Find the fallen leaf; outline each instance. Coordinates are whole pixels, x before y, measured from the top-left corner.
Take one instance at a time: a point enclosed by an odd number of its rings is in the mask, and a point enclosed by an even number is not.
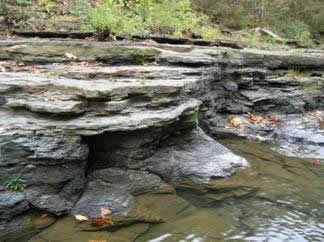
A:
[[[47,216],[48,218],[48,214],[44,213],[46,214],[43,214],[39,217],[42,219],[46,218]]]
[[[313,111],[315,112],[311,112],[310,115],[321,120],[324,120],[324,111]]]
[[[249,119],[248,122],[254,124],[258,124],[260,123],[265,119],[261,116],[250,113],[247,114],[247,115]]]
[[[144,44],[157,44],[159,43],[151,39],[147,39],[142,42]]]
[[[104,208],[101,208],[101,216],[103,217],[108,216],[112,214],[112,211],[108,209]]]
[[[64,55],[69,59],[75,60],[78,59],[77,56],[73,55],[75,54],[69,53],[65,53]]]
[[[226,126],[225,124],[225,128],[233,128],[237,130],[237,131],[241,133],[244,132],[245,126],[244,127],[245,122],[246,121],[244,121],[240,118],[239,117],[231,116],[228,120]]]
[[[310,164],[311,163],[315,165],[317,165],[321,164],[320,160],[310,160]]]
[[[243,124],[244,124],[244,122],[241,118],[232,116],[228,119],[227,124],[231,126],[229,127],[233,127],[236,128]]]
[[[79,65],[83,66],[92,67],[99,66],[103,66],[105,65],[101,62],[93,60],[86,60],[88,61],[84,61],[77,63],[73,63],[76,65],[81,66]]]
[[[260,141],[264,141],[267,140],[263,137],[259,135],[256,135],[255,138],[256,140]]]
[[[105,225],[113,225],[113,222],[111,217],[106,217],[108,218],[99,218],[92,221],[91,220],[91,225],[99,227]]]
[[[279,120],[279,118],[277,116],[273,115],[267,115],[266,118],[267,121],[273,124],[276,124]]]
[[[75,219],[80,222],[83,222],[89,220],[86,216],[80,215],[74,215]]]

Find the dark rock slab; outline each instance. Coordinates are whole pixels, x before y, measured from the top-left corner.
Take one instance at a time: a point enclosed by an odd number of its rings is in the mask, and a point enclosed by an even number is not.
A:
[[[90,181],[88,184],[86,189],[81,198],[74,207],[71,212],[73,214],[81,214],[91,218],[96,218],[101,217],[101,208],[105,208],[111,210],[114,215],[127,215],[133,207],[134,199],[133,195],[137,195],[152,192],[163,189],[166,185],[158,176],[145,171],[120,169],[121,168],[109,168],[107,169],[101,169],[93,171],[89,176]]]
[[[222,178],[230,176],[237,168],[241,168],[248,167],[248,163],[245,159],[234,154],[229,150],[208,136],[199,128],[192,131],[188,131],[167,140],[165,145],[151,157],[145,160],[145,164],[148,169],[154,173],[158,174],[166,181],[174,182],[185,179],[193,180],[198,183],[208,183],[213,178]]]
[[[134,195],[138,195],[143,193],[147,193],[161,188],[165,184],[159,176],[150,173],[146,171],[132,170],[128,170],[116,168],[110,168],[108,169],[102,169],[94,171],[91,175],[91,178],[95,179],[99,179],[105,182],[110,184],[114,184],[120,188],[120,190],[126,190]]]
[[[275,142],[274,149],[285,155],[293,157],[305,158],[314,159],[324,159],[324,131],[321,125],[321,121],[317,118],[308,114],[309,115],[289,115],[281,118],[281,121],[278,126],[274,131],[273,138]]]
[[[36,190],[37,191],[28,191],[27,194],[28,199],[31,205],[36,208],[50,213],[59,216],[68,213],[69,210],[73,207],[74,203],[71,201],[57,194],[43,194],[40,192]]]
[[[10,219],[24,212],[29,209],[29,205],[24,194],[25,193],[20,192],[8,191],[0,191],[0,219]]]
[[[71,212],[73,214],[81,214],[90,218],[101,218],[101,208],[105,208],[111,210],[113,213],[113,215],[126,215],[130,211],[133,204],[133,197],[128,191],[106,183],[98,179],[93,181],[89,182],[86,189],[81,198],[74,207]]]
[[[0,240],[1,238],[14,233],[17,231],[21,230],[27,225],[31,222],[31,217],[27,215],[23,215],[25,216],[20,216],[12,218],[11,219],[10,221],[2,220],[0,222]]]

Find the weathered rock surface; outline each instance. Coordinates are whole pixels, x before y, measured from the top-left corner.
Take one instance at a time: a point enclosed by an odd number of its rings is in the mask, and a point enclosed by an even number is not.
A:
[[[302,119],[306,112],[317,110],[323,110],[324,106],[324,73],[307,67],[303,71],[297,72],[288,71],[283,69],[273,70],[266,67],[261,68],[235,68],[226,67],[223,71],[221,75],[216,71],[212,82],[206,82],[206,87],[200,95],[204,97],[199,119],[201,126],[206,133],[216,138],[228,138],[243,137],[254,138],[258,140],[273,140],[276,136],[272,134],[285,132],[293,134],[297,132],[312,133],[322,136],[321,132],[317,123],[316,118],[313,118],[314,122],[305,126],[303,121],[300,122],[296,119]],[[264,117],[268,115],[274,115],[280,119],[275,125],[270,125],[263,123],[254,124],[248,122],[247,113],[257,114]],[[297,146],[300,147],[307,143],[303,142],[299,143],[299,139],[296,135],[294,152],[289,151],[288,145],[282,144],[282,151],[298,157],[306,157],[300,152],[299,154]],[[231,117],[239,118],[244,124],[244,129],[226,128],[228,121]],[[313,156],[306,156],[310,158],[323,158],[323,155],[318,155],[315,151]],[[308,150],[314,150],[315,147],[309,147]],[[299,68],[293,65],[289,68]],[[323,57],[323,53],[318,55]],[[323,146],[318,144],[316,147]],[[292,130],[296,128],[296,132]],[[297,128],[297,123],[300,123]]]
[[[80,213],[92,218],[100,217],[101,207],[109,209],[116,215],[130,214],[134,205],[134,196],[168,187],[161,178],[171,182],[188,181],[205,185],[212,181],[232,175],[237,168],[248,167],[247,162],[209,137],[197,126],[199,117],[201,127],[209,134],[215,137],[230,134],[223,128],[229,114],[241,114],[245,111],[265,113],[276,111],[282,113],[301,113],[306,110],[323,108],[323,74],[320,69],[324,66],[323,53],[318,51],[306,52],[301,50],[288,52],[219,48],[210,46],[130,43],[126,41],[106,43],[100,42],[35,39],[0,40],[0,60],[8,64],[1,65],[0,80],[0,114],[2,118],[0,122],[0,182],[3,184],[21,172],[28,186],[15,204],[17,196],[12,193],[12,197],[0,209],[13,206],[21,209],[9,209],[1,216],[8,218],[18,211],[22,212],[30,206],[52,214]],[[311,75],[300,80],[290,79],[277,73],[293,68],[311,71]],[[0,191],[0,202],[6,198],[9,193]],[[146,169],[159,176],[140,170],[128,169]],[[155,218],[149,221],[163,221]]]
[[[87,185],[85,191],[80,199],[76,204],[72,210],[72,214],[81,214],[91,218],[101,218],[101,209],[109,209],[113,215],[127,215],[131,210],[134,203],[134,195],[151,192],[155,190],[159,190],[166,185],[159,177],[144,171],[128,170],[117,168],[110,168],[106,169],[102,169],[93,171],[89,177],[90,181]]]
[[[281,118],[281,121],[277,128],[274,130],[273,137],[277,144],[274,149],[285,155],[290,156],[303,158],[318,159],[324,159],[324,130],[321,125],[322,121],[310,115],[290,115]]]
[[[10,191],[1,191],[0,194],[0,219],[3,219],[8,220],[12,217],[20,214],[29,209],[29,205],[26,199],[24,194],[22,193]]]
[[[187,179],[199,183],[207,183],[214,178],[223,178],[229,176],[234,172],[236,168],[248,167],[248,163],[245,159],[234,154],[230,150],[219,144],[213,139],[206,135],[201,129],[198,128],[192,131],[182,133],[167,140],[162,148],[149,158],[144,161],[147,168],[154,173],[158,174],[165,180],[169,182],[174,182]]]

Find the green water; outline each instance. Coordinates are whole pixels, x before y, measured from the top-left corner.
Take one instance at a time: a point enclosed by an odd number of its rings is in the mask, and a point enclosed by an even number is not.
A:
[[[149,241],[153,242],[162,241],[190,241],[195,242],[208,241],[324,241],[324,164],[315,164],[306,160],[285,157],[271,150],[269,145],[252,143],[232,140],[222,142],[236,153],[245,157],[251,164],[250,168],[238,171],[235,175],[227,179],[214,181],[207,187],[196,186],[188,183],[177,185],[177,194],[151,194],[141,195],[135,199],[138,206],[137,214],[149,219],[160,218],[164,219],[165,223],[155,224],[139,222],[115,231],[90,231],[86,225],[78,223],[71,217],[64,217],[29,241],[43,242],[48,241],[100,241],[113,242],[131,241],[140,242]]]

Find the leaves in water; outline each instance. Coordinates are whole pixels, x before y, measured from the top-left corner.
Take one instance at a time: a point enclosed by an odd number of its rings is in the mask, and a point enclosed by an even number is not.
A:
[[[91,220],[91,225],[99,227],[106,225],[112,225],[114,224],[112,219],[111,217],[107,217],[105,218],[99,218],[92,221]]]

